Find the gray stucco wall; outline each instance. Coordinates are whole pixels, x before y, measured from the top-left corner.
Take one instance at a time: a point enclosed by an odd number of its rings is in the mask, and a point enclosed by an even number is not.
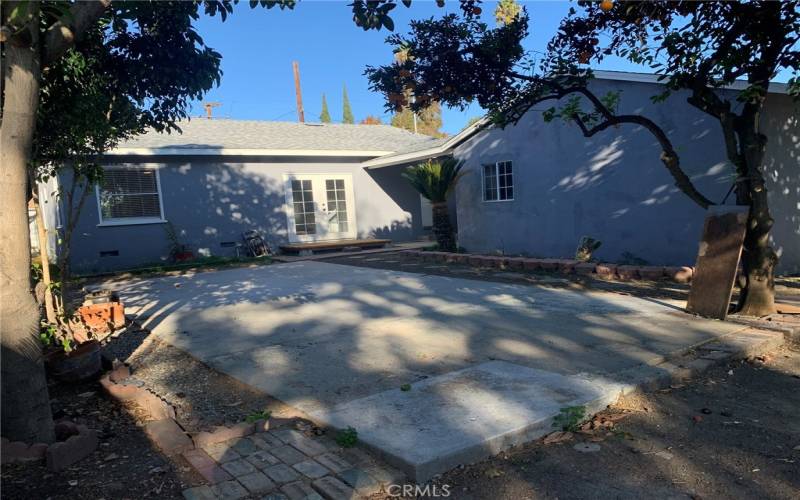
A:
[[[291,173],[351,173],[353,180],[358,236],[389,238],[397,242],[417,239],[421,233],[419,197],[401,176],[399,167],[367,172],[355,161],[348,162],[320,161],[316,159],[259,158],[219,159],[196,157],[157,157],[153,158],[120,158],[108,163],[158,163],[165,219],[173,225],[182,243],[188,244],[195,252],[226,256],[235,255],[235,248],[219,246],[222,242],[241,241],[241,232],[250,229],[260,230],[275,247],[287,241],[287,219],[282,207],[285,202],[283,174]],[[93,192],[86,203],[72,241],[71,259],[74,272],[81,274],[130,268],[166,260],[170,251],[165,224],[150,224],[100,227],[96,198]],[[118,250],[119,256],[100,256],[100,252]]]
[[[635,126],[622,126],[586,139],[575,126],[562,123],[544,123],[540,113],[551,104],[531,110],[516,126],[482,131],[456,149],[455,156],[465,161],[465,174],[456,187],[459,244],[470,251],[528,255],[543,257],[571,257],[583,234],[603,241],[596,258],[616,262],[627,252],[654,264],[694,264],[705,212],[674,187],[674,182],[659,159],[660,149],[648,132]],[[732,184],[732,169],[725,158],[723,142],[717,121],[686,104],[684,95],[675,95],[663,104],[653,104],[649,98],[658,92],[656,84],[599,80],[593,83],[598,93],[622,89],[620,112],[642,113],[663,126],[679,152],[683,167],[703,194],[720,203]],[[786,95],[771,94],[768,99],[764,125],[770,138],[765,169],[775,224],[773,233],[774,245],[781,255],[779,272],[800,273],[800,133],[797,108]],[[481,163],[513,160],[515,200],[499,202],[482,202]],[[732,194],[727,203],[735,202]]]

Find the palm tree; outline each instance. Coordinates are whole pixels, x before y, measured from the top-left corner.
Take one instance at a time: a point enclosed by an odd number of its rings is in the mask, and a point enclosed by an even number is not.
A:
[[[456,251],[453,229],[450,222],[447,203],[447,198],[454,187],[460,175],[462,163],[452,158],[448,158],[440,161],[430,160],[424,163],[407,168],[403,175],[419,193],[431,203],[433,219],[433,231],[440,251]]]

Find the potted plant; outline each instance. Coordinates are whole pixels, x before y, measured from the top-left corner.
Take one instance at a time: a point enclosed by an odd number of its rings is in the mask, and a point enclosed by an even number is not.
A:
[[[169,255],[171,260],[174,262],[184,262],[194,260],[194,255],[189,246],[180,242],[178,235],[174,227],[171,223],[168,223],[165,228],[170,247]]]
[[[76,342],[70,328],[65,328],[57,324],[53,324],[43,321],[40,330],[40,339],[44,347],[44,357],[46,369],[50,375],[59,380],[67,382],[77,382],[89,379],[97,374],[102,369],[102,362],[99,342],[93,339],[80,343]]]

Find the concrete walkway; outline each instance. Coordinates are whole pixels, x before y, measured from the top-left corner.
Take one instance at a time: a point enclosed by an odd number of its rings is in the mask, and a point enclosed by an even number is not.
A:
[[[308,261],[115,283],[129,313],[136,313],[155,334],[209,365],[337,427],[355,426],[363,440],[420,481],[469,457],[475,457],[539,435],[562,406],[605,405],[618,395],[621,385],[631,381],[623,375],[640,365],[657,365],[669,355],[745,328],[741,325],[693,318],[670,304],[616,294],[485,282]],[[413,384],[411,391],[398,390],[405,383]]]

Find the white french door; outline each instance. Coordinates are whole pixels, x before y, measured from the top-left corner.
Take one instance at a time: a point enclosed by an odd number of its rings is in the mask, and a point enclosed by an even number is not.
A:
[[[352,176],[348,174],[289,174],[284,176],[286,193],[288,234],[290,242],[308,242],[344,239],[352,239],[356,237],[356,225]]]

